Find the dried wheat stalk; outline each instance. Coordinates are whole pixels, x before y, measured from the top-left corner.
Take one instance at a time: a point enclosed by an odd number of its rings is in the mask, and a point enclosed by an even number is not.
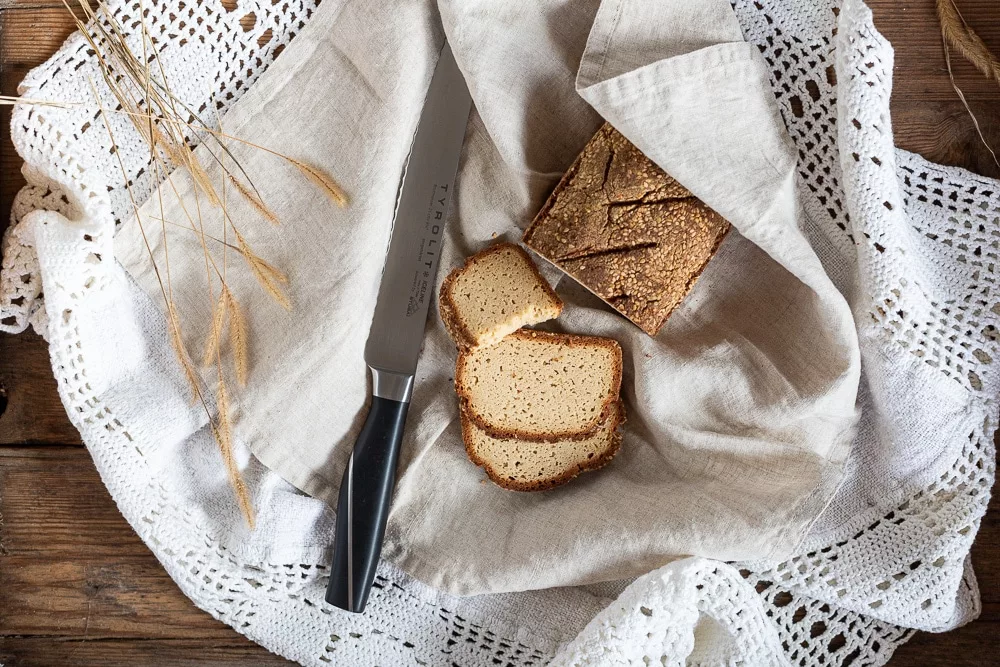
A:
[[[962,56],[968,60],[988,78],[1000,84],[1000,61],[991,52],[979,36],[965,21],[953,0],[937,0],[936,5],[942,33],[942,41],[946,65],[951,84],[970,117],[980,140],[992,156],[994,162],[1000,167],[1000,163],[995,152],[987,141],[982,131],[978,120],[967,101],[964,94],[955,81],[951,61],[950,46],[956,48]]]
[[[1000,83],[1000,59],[993,55],[980,37],[965,21],[953,0],[936,0],[937,12],[945,42],[953,47],[988,78]]]
[[[0,105],[25,105],[49,107],[64,109],[69,109],[78,107],[83,105],[77,102],[65,102],[5,95],[0,95]]]
[[[276,225],[280,223],[277,215],[267,207],[259,195],[251,191],[237,179],[231,172],[227,177],[241,195],[250,202],[253,207],[269,222]]]
[[[245,386],[249,368],[248,343],[248,329],[246,321],[238,303],[229,291],[225,289],[223,294],[226,313],[229,320],[229,338],[233,356],[237,379],[240,384]]]
[[[233,455],[231,397],[226,381],[224,345],[227,341],[235,379],[244,387],[250,371],[249,326],[238,301],[227,283],[228,250],[234,250],[271,298],[288,310],[292,305],[283,288],[288,282],[287,276],[251,248],[228,210],[227,183],[265,220],[275,225],[280,222],[226,142],[238,142],[282,159],[339,206],[347,204],[347,197],[335,180],[320,169],[271,149],[224,133],[221,123],[214,130],[173,93],[154,41],[147,29],[141,0],[139,10],[141,53],[136,53],[129,43],[126,32],[102,0],[93,7],[85,0],[79,0],[82,19],[75,15],[67,0],[63,0],[97,59],[100,75],[119,108],[106,108],[92,81],[91,88],[120,169],[132,209],[164,300],[169,339],[196,401],[201,403],[208,415],[210,428],[220,450],[230,483],[249,526],[254,527],[254,515],[249,493]],[[203,366],[214,365],[216,376],[214,417],[199,373],[185,346],[181,319],[173,299],[167,235],[167,225],[191,231],[198,238],[203,256],[212,320],[200,360]],[[183,223],[165,220],[162,185],[155,192],[161,215],[143,218],[120,155],[110,119],[112,114],[125,114],[148,147],[150,164],[157,181],[173,191],[185,219]],[[193,181],[193,209],[184,203],[171,175],[176,168],[184,168]],[[206,232],[202,205],[222,211],[222,238]],[[58,107],[83,107],[82,103],[0,97],[0,103],[34,104]],[[215,183],[194,149],[199,139],[207,158],[219,169],[219,182]],[[159,246],[163,255],[161,267],[151,242],[149,220],[159,223]],[[219,245],[210,249],[209,240]]]

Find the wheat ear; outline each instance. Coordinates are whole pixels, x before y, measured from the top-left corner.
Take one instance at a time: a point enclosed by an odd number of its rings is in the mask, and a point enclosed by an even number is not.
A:
[[[281,271],[254,253],[238,230],[233,227],[238,243],[238,250],[250,267],[255,277],[266,292],[287,310],[291,310],[291,304],[287,296],[281,289],[280,284],[287,284],[288,278]]]
[[[181,365],[187,380],[194,394],[193,401],[195,403],[200,395],[200,390],[198,376],[183,344],[179,317],[177,313],[175,305],[172,301],[167,301],[168,323],[170,330],[170,336],[171,344]]]
[[[992,53],[980,37],[963,19],[953,0],[937,0],[937,12],[945,40],[987,77],[1000,83],[1000,61]]]
[[[255,526],[255,517],[247,486],[237,466],[233,452],[232,432],[230,419],[228,393],[221,376],[217,386],[216,396],[218,416],[213,427],[213,433],[219,446],[231,485],[235,491],[240,509],[252,531]]]
[[[214,305],[211,329],[204,348],[202,360],[202,365],[207,366],[214,363],[218,354],[221,340],[222,332],[225,322],[226,306],[223,294],[221,293],[219,298]]]
[[[269,222],[275,225],[281,224],[278,216],[270,209],[266,205],[259,196],[250,190],[231,173],[227,173],[228,180],[232,183],[240,194]]]
[[[166,255],[166,242],[164,230],[164,250],[165,276],[161,275],[139,213],[139,209],[104,107],[93,82],[87,78],[110,139],[135,216],[165,303],[170,342],[194,395],[194,402],[200,402],[208,417],[211,430],[223,456],[229,480],[237,497],[241,511],[252,530],[255,521],[249,493],[233,456],[228,396],[224,385],[219,346],[215,344],[216,362],[219,373],[218,399],[220,412],[214,419],[201,388],[198,375],[184,346],[179,317],[170,287],[169,261]],[[146,48],[147,30],[143,22],[143,57],[141,61],[131,52],[114,19],[102,0],[98,2],[111,26],[111,32],[105,30],[86,0],[81,0],[81,5],[96,30],[102,34],[106,49],[102,54],[102,48],[91,36],[85,25],[77,19],[78,26],[97,55],[101,65],[101,73],[113,94],[125,109],[138,108],[133,93],[117,85],[123,78],[130,79],[133,87],[144,92],[147,99],[160,97],[153,94],[153,82],[150,78]],[[163,150],[170,160],[171,152],[181,165],[189,158],[195,160],[182,136],[178,140],[176,126],[167,125],[165,134],[157,124],[165,120],[150,114],[134,114],[133,124],[149,145],[154,167],[161,163],[157,150]],[[121,74],[115,73],[105,57],[110,57],[123,69]],[[176,110],[172,104],[168,108],[160,98],[153,103],[163,111]],[[200,165],[192,170],[197,183]],[[206,272],[210,275],[208,264],[209,255],[206,248]],[[213,199],[214,191],[209,182],[209,199]],[[161,202],[160,224],[165,225]],[[201,238],[203,249],[205,236],[202,228]],[[219,275],[225,287],[225,274]],[[200,172],[207,180],[207,174],[200,168]],[[140,118],[146,118],[146,123],[138,122]],[[221,337],[221,322],[217,334]],[[223,238],[223,253],[226,246]]]
[[[952,0],[937,0],[937,9],[942,32],[942,42],[947,72],[952,86],[971,119],[975,130],[981,142],[990,154],[995,164],[1000,168],[1000,161],[984,135],[977,118],[967,101],[963,92],[955,80],[951,63],[951,57],[949,45],[953,46],[988,77],[1000,83],[1000,64],[979,37],[966,23]]]
[[[302,173],[305,177],[316,185],[328,195],[338,206],[343,207],[348,203],[347,195],[331,177],[322,171],[299,160],[286,157],[286,159]]]
[[[248,328],[246,320],[238,303],[228,288],[224,286],[222,290],[222,295],[225,302],[225,308],[229,318],[230,345],[232,349],[237,380],[241,386],[245,386],[249,372],[248,335]]]

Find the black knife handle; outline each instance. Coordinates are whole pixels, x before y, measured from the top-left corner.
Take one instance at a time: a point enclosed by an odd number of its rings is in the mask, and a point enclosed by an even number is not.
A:
[[[337,510],[334,556],[326,598],[327,602],[346,611],[359,613],[364,610],[377,568],[390,507],[400,446],[409,403],[374,396],[366,420],[356,443],[341,484]]]

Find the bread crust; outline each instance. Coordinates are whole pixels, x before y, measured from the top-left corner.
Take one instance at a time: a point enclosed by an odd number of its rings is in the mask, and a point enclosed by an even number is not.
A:
[[[450,299],[445,300],[444,286],[443,282],[441,294],[439,300],[439,312],[446,329],[459,350],[470,348],[465,342],[466,330],[458,325]],[[451,278],[450,274],[446,282]]]
[[[522,236],[522,241],[541,257],[561,270],[565,271],[561,266],[536,250],[532,245],[532,238],[543,220],[547,218],[550,210],[555,205],[563,191],[575,177],[586,150],[586,146],[577,156],[557,184]],[[598,130],[598,134],[603,131],[604,126]]]
[[[460,415],[464,445],[468,458],[477,466],[483,468],[490,480],[498,486],[511,491],[526,492],[545,491],[565,484],[584,472],[600,469],[607,465],[620,450],[622,439],[620,428],[626,421],[624,402],[617,399],[617,415],[612,429],[611,444],[601,456],[579,463],[574,467],[556,476],[530,482],[523,482],[511,479],[500,474],[485,460],[480,457],[473,446],[473,436],[472,429],[477,427],[463,407]],[[600,426],[605,426],[603,421]]]
[[[507,241],[493,245],[467,258],[464,263],[451,271],[442,282],[439,297],[439,311],[447,330],[460,350],[468,350],[477,346],[474,334],[465,324],[460,317],[452,295],[455,280],[473,265],[492,254],[507,250],[513,250],[523,258],[545,293],[557,306],[560,313],[565,305],[539,271],[536,263],[521,246]]]
[[[679,300],[673,307],[666,311],[639,314],[627,312],[625,308],[609,299],[608,295],[598,291],[601,287],[599,280],[577,271],[570,261],[560,260],[545,249],[545,243],[538,243],[540,233],[543,238],[547,232],[543,229],[551,214],[552,209],[561,199],[565,190],[573,183],[594,141],[599,138],[611,143],[614,136],[626,141],[610,124],[605,123],[595,134],[569,167],[522,236],[522,242],[539,256],[568,275],[585,288],[632,322],[650,336],[655,336],[691,290],[731,229],[730,224],[691,194],[701,207],[725,226],[715,239],[712,248],[703,262],[691,271]],[[666,173],[656,167],[659,172],[670,178]],[[664,293],[649,290],[658,296]],[[643,157],[643,161],[653,164]]]
[[[548,332],[522,328],[507,336],[525,339],[543,339],[553,343],[571,347],[596,345],[613,350],[614,356],[611,385],[612,389],[603,404],[598,414],[584,430],[570,431],[558,431],[541,434],[514,429],[499,428],[489,423],[473,409],[470,396],[464,382],[463,360],[472,350],[460,350],[456,366],[455,381],[455,389],[458,396],[461,410],[482,430],[492,437],[500,439],[514,439],[535,442],[553,442],[563,440],[581,440],[593,435],[609,417],[610,413],[619,397],[623,371],[623,356],[619,343],[613,339],[600,337]]]

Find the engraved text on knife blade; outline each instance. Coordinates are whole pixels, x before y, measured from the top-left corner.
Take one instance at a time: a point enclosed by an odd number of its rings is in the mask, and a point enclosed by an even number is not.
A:
[[[448,184],[435,184],[424,225],[424,231],[418,248],[416,248],[414,277],[410,289],[406,312],[407,317],[427,312],[423,308],[436,273],[435,267],[440,255],[442,233],[451,189]]]

